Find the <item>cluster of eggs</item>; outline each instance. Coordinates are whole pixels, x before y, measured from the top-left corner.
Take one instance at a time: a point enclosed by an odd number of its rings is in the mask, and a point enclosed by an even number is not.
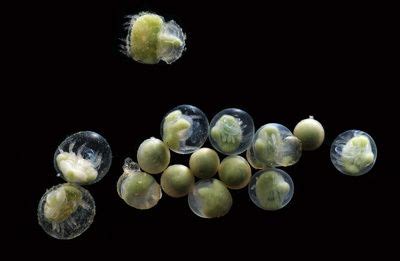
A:
[[[124,172],[118,182],[117,188],[119,196],[129,205],[138,209],[148,209],[154,207],[161,198],[162,192],[174,198],[187,196],[190,209],[197,215],[204,218],[222,217],[229,212],[233,201],[229,189],[241,189],[247,186],[250,198],[255,205],[266,210],[277,210],[283,208],[292,198],[294,189],[293,182],[289,175],[277,167],[287,167],[299,161],[303,150],[314,150],[322,145],[325,135],[322,125],[312,117],[299,122],[292,132],[282,124],[270,123],[261,126],[256,132],[252,117],[243,110],[233,108],[225,109],[215,115],[210,123],[204,113],[197,107],[190,105],[180,105],[166,114],[161,123],[161,139],[152,137],[142,142],[137,152],[137,164],[128,157],[123,168]],[[376,145],[369,135],[360,131],[352,130],[339,135],[332,145],[331,158],[336,168],[345,174],[354,176],[365,174],[373,165],[376,158]],[[178,164],[169,166],[171,155],[170,151],[180,154],[191,154],[188,166]],[[208,137],[213,149],[203,147]],[[154,178],[153,174],[161,174],[160,185]],[[221,161],[218,152],[227,156]],[[251,167],[258,170],[253,176]],[[245,158],[238,154],[246,152]]]
[[[142,142],[137,151],[137,163],[130,158],[124,159],[123,172],[117,183],[117,193],[128,205],[137,209],[150,209],[158,203],[164,193],[171,197],[178,198],[187,196],[189,208],[197,215],[204,218],[212,218],[224,216],[229,212],[233,202],[229,189],[242,189],[247,186],[250,199],[257,206],[265,210],[278,210],[287,205],[293,196],[294,186],[291,177],[284,171],[278,168],[292,165],[299,161],[303,150],[314,150],[322,145],[325,135],[322,125],[312,117],[299,122],[292,132],[282,124],[270,123],[261,126],[256,132],[252,117],[243,110],[233,108],[225,109],[215,115],[210,123],[204,113],[193,105],[179,105],[166,114],[161,123],[161,139],[152,137]],[[97,133],[89,131],[82,131],[69,136],[58,147],[54,156],[54,164],[57,172],[67,183],[57,185],[46,191],[39,203],[38,212],[39,223],[48,234],[59,239],[69,239],[79,236],[91,225],[95,214],[95,204],[93,198],[83,186],[99,182],[109,170],[112,158],[111,148],[105,139]],[[374,165],[377,155],[376,145],[373,140],[367,133],[357,130],[349,130],[339,135],[331,145],[331,161],[340,172],[352,176],[359,176],[368,172]],[[191,154],[188,166],[180,164],[170,165],[171,151],[180,154]],[[208,137],[214,149],[203,147]],[[153,176],[157,174],[161,174],[160,183]],[[221,162],[218,152],[226,156]],[[258,171],[253,176],[251,166]],[[238,155],[245,152],[245,157]]]

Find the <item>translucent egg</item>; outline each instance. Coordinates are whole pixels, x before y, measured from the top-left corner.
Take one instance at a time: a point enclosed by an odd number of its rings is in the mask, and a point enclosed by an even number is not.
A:
[[[228,188],[233,189],[239,189],[243,188],[248,185],[251,177],[251,168],[249,164],[243,157],[236,155],[231,155],[222,160],[218,170],[219,178]]]
[[[291,131],[283,125],[275,123],[269,123],[259,128],[254,137],[252,147],[252,151],[256,160],[270,167],[283,166],[289,166],[295,164],[300,159],[302,151],[301,141],[291,133]]]
[[[255,158],[254,153],[253,146],[251,146],[247,149],[246,154],[246,158],[249,164],[255,169],[264,169],[269,167],[269,165],[265,163],[261,162]]]
[[[112,157],[111,148],[105,139],[100,135],[91,131],[83,131],[74,134],[66,138],[58,147],[54,156],[54,161],[55,167],[61,177],[68,182],[83,185],[92,184],[102,179],[107,173],[111,165]]]
[[[128,26],[128,34],[126,38],[126,43],[123,51],[134,60],[146,64],[155,64],[162,60],[168,64],[172,63],[179,59],[185,49],[185,42],[186,36],[179,25],[173,20],[166,22],[163,17],[152,13],[143,12],[139,14],[132,16]]]
[[[161,136],[163,140],[172,151],[181,154],[190,154],[203,146],[208,136],[209,123],[207,117],[201,110],[194,106],[190,105],[180,105],[168,112],[162,121],[161,126]]]
[[[352,176],[359,176],[367,173],[374,166],[377,156],[377,147],[372,137],[365,132],[358,130],[348,130],[348,131],[341,133],[334,141],[331,146],[330,155],[332,163],[341,173]]]
[[[144,210],[145,209],[149,209],[155,206],[162,197],[161,187],[157,182],[152,175],[146,173],[141,171],[137,163],[133,162],[129,157],[125,161],[123,168],[123,173],[120,177],[117,184],[117,191],[119,196],[129,205],[135,208]]]
[[[45,192],[41,199],[38,206],[38,222],[45,232],[51,236],[58,239],[72,239],[82,234],[92,224],[95,214],[95,204],[94,200],[88,191],[78,185],[70,183],[66,183],[55,186]]]
[[[270,169],[261,170],[254,174],[249,184],[248,188],[248,192],[250,197],[254,204],[261,208],[265,210],[271,210],[271,211],[280,209],[287,205],[292,198],[294,190],[294,186],[292,180],[288,174],[282,170],[274,168],[268,168]]]
[[[189,206],[193,213],[203,218],[211,218],[222,217],[228,213],[232,205],[232,197],[229,191],[221,181],[216,179],[206,179],[196,182],[194,187],[189,194],[188,198],[188,202]]]
[[[137,158],[139,166],[146,172],[150,174],[156,174],[160,173],[165,170],[168,166],[170,162],[170,152],[167,146],[160,140],[156,138],[152,137],[141,143],[138,149],[137,154]]]
[[[210,141],[213,147],[220,152],[226,155],[239,154],[245,151],[251,144],[254,134],[254,123],[252,118],[249,114],[242,110],[234,108],[229,108],[221,111],[215,115],[210,124],[210,131],[209,135]]]

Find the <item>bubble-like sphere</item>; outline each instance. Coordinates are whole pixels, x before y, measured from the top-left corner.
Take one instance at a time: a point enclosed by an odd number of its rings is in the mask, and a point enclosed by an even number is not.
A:
[[[188,198],[188,202],[189,206],[193,213],[203,218],[211,218],[222,217],[228,213],[232,205],[232,197],[229,191],[221,181],[216,179],[204,179],[195,183],[194,187],[189,194]]]
[[[219,167],[218,172],[220,180],[230,189],[239,189],[243,188],[248,185],[251,177],[251,168],[249,164],[243,157],[236,155],[232,155],[223,159]]]
[[[169,112],[167,114],[162,121],[161,126],[161,136],[165,144],[173,151],[180,154],[190,154],[203,146],[208,136],[209,123],[207,117],[201,110],[194,106],[190,105],[181,105],[176,107]]]
[[[250,197],[254,204],[261,208],[265,210],[271,210],[271,211],[280,209],[287,205],[292,198],[294,190],[293,182],[289,175],[284,171],[279,169],[273,168],[269,168],[267,169],[258,171],[257,173],[253,175],[249,184],[248,188],[248,192]]]
[[[146,173],[141,171],[137,163],[133,162],[129,157],[125,161],[123,168],[123,173],[120,177],[117,184],[117,191],[119,196],[129,205],[135,208],[144,210],[145,209],[149,209],[155,206],[162,197],[161,187],[157,182],[152,175]]]
[[[136,61],[146,64],[157,64],[161,59],[169,65],[179,59],[185,49],[185,42],[186,36],[179,25],[173,20],[166,22],[163,17],[152,13],[143,12],[139,14],[132,16],[129,23],[128,34],[126,38],[125,51],[126,54]]]
[[[51,236],[58,239],[72,239],[80,235],[89,228],[93,221],[95,214],[95,203],[93,198],[87,190],[78,185],[70,183],[66,183],[55,186],[45,192],[41,199],[38,206],[38,222],[45,232]]]
[[[112,158],[112,154],[110,146],[106,140],[100,134],[90,131],[81,131],[66,138],[58,147],[54,156],[54,161],[55,167],[60,176],[66,181],[72,183],[76,183],[82,185],[86,185],[95,183],[102,179],[107,173],[111,165]]]
[[[150,174],[156,174],[160,173],[165,170],[168,166],[170,162],[170,152],[167,146],[160,140],[156,138],[152,137],[147,139],[141,143],[138,149],[137,153],[137,157],[138,163],[141,169]]]
[[[254,123],[252,117],[246,112],[242,110],[234,108],[229,108],[221,111],[215,115],[211,121],[210,126],[210,131],[209,135],[210,141],[213,147],[220,152],[226,155],[239,154],[245,151],[251,144],[254,134]]]
[[[283,125],[275,123],[269,123],[259,128],[254,137],[252,148],[253,154],[256,160],[270,167],[283,166],[289,166],[295,164],[300,159],[302,151],[301,141],[291,133],[291,131]]]
[[[332,163],[341,173],[352,176],[359,176],[367,173],[374,166],[377,156],[377,147],[372,137],[365,132],[358,130],[348,130],[348,131],[341,133],[334,141],[331,146],[330,155]]]

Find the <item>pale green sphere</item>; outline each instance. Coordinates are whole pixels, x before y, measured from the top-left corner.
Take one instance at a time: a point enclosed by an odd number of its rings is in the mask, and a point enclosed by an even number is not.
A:
[[[240,189],[245,187],[249,183],[251,176],[251,168],[249,164],[243,157],[235,155],[236,156],[230,156],[225,158],[221,163],[218,172],[220,180],[225,183],[226,186],[231,189]]]
[[[152,137],[141,143],[137,152],[137,157],[138,163],[141,169],[146,172],[150,174],[156,174],[160,173],[166,169],[170,162],[170,152],[167,146],[160,140],[156,138]]]
[[[143,210],[152,208],[157,204],[160,199],[162,195],[160,186],[154,178],[153,176],[141,171],[128,171],[121,175],[117,184],[117,190],[119,195],[128,205],[137,209]]]
[[[219,167],[220,161],[218,154],[213,150],[209,148],[201,148],[195,152],[191,155],[189,163],[190,169],[193,175],[199,178],[205,179],[213,177],[217,172]]]
[[[294,135],[301,140],[302,144],[302,149],[308,151],[310,151],[315,150],[321,146],[324,140],[325,134],[324,129],[320,122],[316,121],[311,115],[310,118],[300,121],[295,127],[294,131]]]
[[[161,186],[164,192],[169,196],[177,198],[185,196],[188,194],[194,185],[195,180],[189,168],[183,165],[177,164],[168,167],[163,173],[161,177]]]

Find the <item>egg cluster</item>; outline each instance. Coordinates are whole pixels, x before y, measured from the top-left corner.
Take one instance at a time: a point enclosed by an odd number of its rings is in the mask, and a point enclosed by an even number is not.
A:
[[[180,105],[168,112],[161,122],[161,139],[152,137],[142,142],[137,152],[137,163],[128,157],[123,167],[124,171],[117,184],[118,195],[129,205],[138,209],[149,209],[156,205],[164,193],[173,198],[187,197],[189,208],[197,215],[204,218],[212,218],[224,216],[228,213],[233,203],[233,199],[230,190],[248,188],[249,197],[254,204],[262,209],[271,211],[280,209],[288,204],[294,194],[294,185],[290,176],[280,168],[290,166],[298,162],[303,151],[316,150],[324,143],[325,131],[321,124],[312,117],[300,121],[292,132],[286,127],[277,123],[270,123],[263,125],[256,131],[252,117],[245,111],[235,108],[224,109],[213,117],[210,124],[205,114],[197,107],[190,105]],[[360,131],[352,130],[339,135],[332,145],[331,156],[333,164],[344,174],[356,176],[364,174],[373,167],[376,157],[376,145],[369,135]],[[191,154],[187,166],[179,164],[169,166],[172,153]],[[202,147],[208,138],[213,149]],[[161,187],[153,175],[161,174],[160,181]],[[252,168],[258,171],[252,176]],[[245,157],[238,155],[245,152]],[[221,161],[220,154],[225,156]]]

